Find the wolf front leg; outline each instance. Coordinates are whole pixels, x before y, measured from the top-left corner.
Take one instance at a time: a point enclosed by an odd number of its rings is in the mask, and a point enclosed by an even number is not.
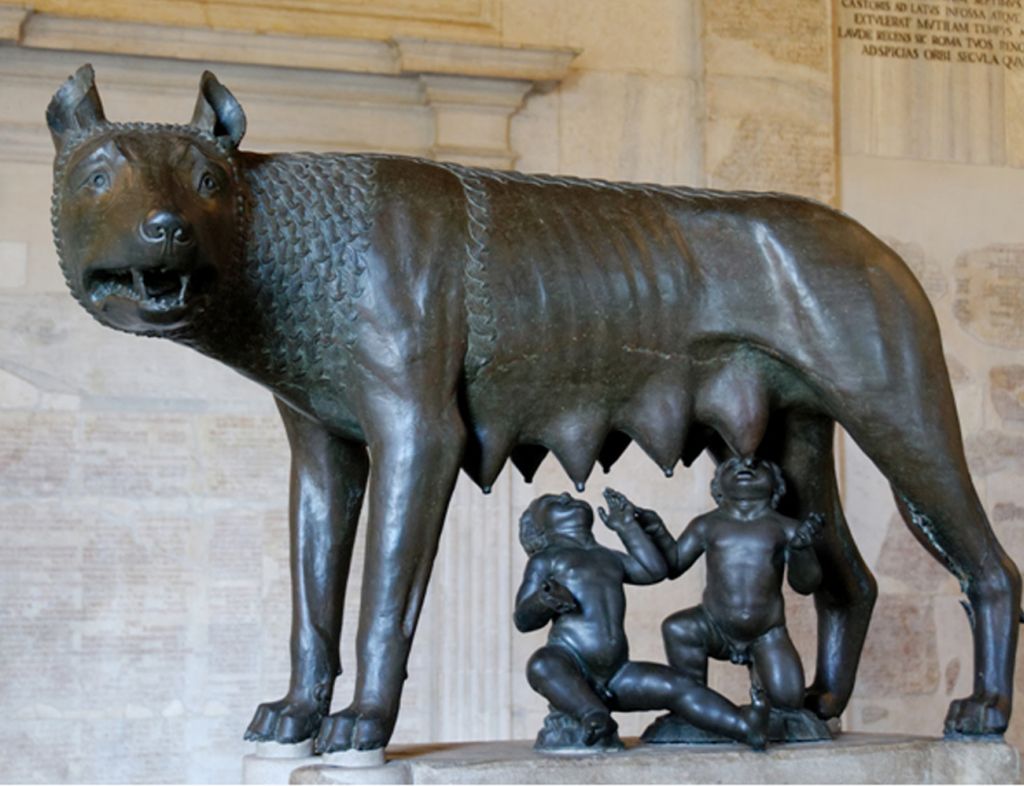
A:
[[[344,594],[368,470],[367,448],[331,435],[322,426],[278,401],[292,453],[290,489],[290,551],[293,616],[291,636],[291,679],[288,693],[280,700],[259,705],[245,736],[248,740],[296,743],[315,736],[329,710],[334,682],[340,670],[338,649],[344,602]]]
[[[369,440],[372,459],[370,487],[371,502],[357,644],[357,673],[354,700],[348,708],[325,719],[314,747],[321,753],[350,749],[367,750],[385,747],[391,736],[397,716],[410,648],[462,455],[465,437],[464,426],[454,406],[445,415],[433,416],[404,407],[386,420],[388,424]]]

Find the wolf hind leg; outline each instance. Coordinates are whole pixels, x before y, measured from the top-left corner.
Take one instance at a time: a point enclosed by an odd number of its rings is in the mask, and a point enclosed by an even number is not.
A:
[[[821,566],[823,581],[813,596],[818,620],[816,673],[805,694],[805,707],[824,719],[836,717],[845,709],[853,690],[857,670],[877,594],[877,583],[855,544],[844,515],[840,500],[833,453],[835,425],[831,417],[807,412],[789,412],[772,424],[762,446],[762,455],[781,466],[787,482],[787,493],[779,508],[785,515],[801,519],[814,512],[825,516],[826,524],[814,547]]]
[[[863,428],[853,428],[850,433],[890,482],[902,517],[917,541],[958,579],[968,601],[974,645],[974,684],[972,694],[951,704],[944,728],[947,734],[982,735],[1003,734],[1011,713],[1014,666],[1020,616],[1021,574],[996,539],[970,477],[948,386],[938,394],[938,410],[930,413],[925,406],[904,409],[901,422],[879,420],[888,412],[899,414],[901,409],[880,404]]]

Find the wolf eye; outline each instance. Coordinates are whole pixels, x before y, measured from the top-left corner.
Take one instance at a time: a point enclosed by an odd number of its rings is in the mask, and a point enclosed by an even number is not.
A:
[[[110,184],[110,177],[108,173],[101,170],[93,173],[87,178],[86,183],[95,190],[100,191],[106,189]]]
[[[207,196],[210,196],[218,190],[218,185],[217,181],[211,173],[205,172],[201,177],[199,181],[199,192]]]

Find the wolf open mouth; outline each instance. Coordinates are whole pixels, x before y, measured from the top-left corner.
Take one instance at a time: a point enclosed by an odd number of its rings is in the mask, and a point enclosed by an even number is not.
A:
[[[135,268],[103,269],[92,271],[87,275],[86,288],[93,303],[100,303],[108,297],[116,296],[132,300],[149,311],[170,311],[184,306],[192,279],[192,273],[172,270],[166,267],[146,269]]]

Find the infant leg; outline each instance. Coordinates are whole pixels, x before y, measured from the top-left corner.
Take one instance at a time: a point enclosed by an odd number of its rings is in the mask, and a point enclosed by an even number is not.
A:
[[[757,749],[765,748],[768,716],[766,712],[756,712],[739,708],[721,695],[664,665],[640,662],[627,662],[608,685],[614,697],[614,709],[633,711],[665,709],[695,726],[748,744]]]
[[[553,708],[578,720],[586,729],[585,744],[589,745],[615,732],[617,727],[606,704],[598,697],[587,681],[577,661],[561,648],[546,646],[535,652],[528,662],[527,671],[528,681],[532,688],[546,698]]]
[[[714,634],[707,622],[706,614],[700,605],[676,613],[666,618],[662,624],[662,634],[668,662],[677,671],[702,685],[707,684],[707,675],[709,650]]]
[[[770,705],[778,709],[793,710],[802,708],[805,685],[803,668],[798,654],[785,628],[781,626],[773,629],[756,640],[751,647],[751,658],[754,677],[765,691]]]

